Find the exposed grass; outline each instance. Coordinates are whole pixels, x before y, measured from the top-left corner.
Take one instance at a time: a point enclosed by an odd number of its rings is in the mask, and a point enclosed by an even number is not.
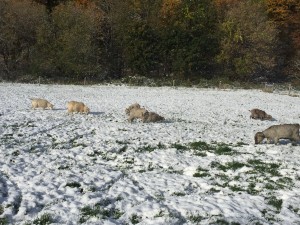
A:
[[[215,168],[219,169],[223,171],[234,170],[234,171],[241,168],[245,166],[245,164],[237,161],[228,162],[224,165],[219,163],[219,162],[214,161],[211,163],[211,167],[214,168]]]
[[[198,167],[197,170],[197,172],[192,176],[195,177],[206,177],[210,176],[210,173],[208,172],[209,170],[201,168],[202,167]]]
[[[192,222],[197,224],[198,223],[202,221],[204,219],[205,219],[203,216],[199,215],[190,215],[186,218],[188,218],[188,220]]]
[[[82,223],[86,222],[89,218],[96,217],[99,215],[99,206],[97,207],[86,206],[81,209],[81,216],[79,220],[80,223]]]
[[[174,148],[178,150],[188,150],[188,147],[178,143],[173,143],[175,144],[171,144],[171,148]]]
[[[276,197],[272,196],[269,198],[267,198],[267,204],[268,204],[272,206],[276,209],[277,212],[281,212],[280,211],[282,207],[282,203],[283,203],[282,199],[277,199]]]
[[[215,150],[215,153],[218,155],[232,155],[234,152],[234,150],[227,145],[223,143],[219,145],[218,145]]]
[[[135,214],[134,215],[133,213],[129,219],[132,224],[138,224],[141,220],[141,218]]]
[[[143,146],[136,149],[137,152],[151,152],[155,150],[157,148],[149,145],[146,146]]]
[[[260,160],[256,159],[251,159],[246,162],[255,170],[252,172],[256,173],[260,173],[263,174],[267,173],[273,176],[281,176],[278,170],[281,165],[282,164],[276,163],[266,163]]]
[[[77,182],[70,182],[65,185],[66,187],[77,188],[81,187],[81,184]]]
[[[27,221],[24,225],[47,225],[53,223],[54,221],[51,216],[50,214],[46,213],[44,214],[39,217],[35,219],[31,222]]]
[[[216,221],[209,224],[210,225],[240,225],[240,223],[236,222],[229,222],[224,219],[217,219]]]
[[[185,196],[186,194],[182,192],[175,192],[171,195],[174,196]]]
[[[4,218],[0,218],[0,225],[8,225],[9,223],[8,219],[5,217]]]
[[[87,221],[91,218],[93,217],[100,218],[108,218],[117,219],[121,217],[124,213],[119,210],[115,208],[103,208],[105,207],[109,205],[110,205],[110,201],[107,202],[103,201],[105,202],[101,202],[94,205],[96,206],[86,206],[81,209],[81,216],[79,220],[80,223],[83,223]]]
[[[215,149],[215,147],[206,143],[207,142],[198,141],[200,142],[193,142],[189,144],[190,148],[195,149],[193,150],[198,150],[202,151],[211,150]]]

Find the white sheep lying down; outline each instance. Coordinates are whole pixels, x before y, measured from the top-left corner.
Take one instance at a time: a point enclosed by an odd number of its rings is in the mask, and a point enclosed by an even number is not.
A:
[[[255,144],[258,144],[262,142],[265,138],[267,139],[267,143],[269,143],[273,140],[276,145],[279,141],[279,139],[289,139],[294,142],[296,142],[300,141],[299,131],[300,125],[298,124],[283,124],[281,125],[274,125],[261,132],[257,132],[255,135]]]
[[[82,113],[87,114],[91,111],[90,110],[84,103],[75,101],[71,101],[67,103],[67,108],[68,114],[75,113]]]
[[[53,106],[55,106],[48,101],[44,99],[41,99],[37,98],[35,99],[31,99],[32,109],[40,108],[45,109],[53,109]]]

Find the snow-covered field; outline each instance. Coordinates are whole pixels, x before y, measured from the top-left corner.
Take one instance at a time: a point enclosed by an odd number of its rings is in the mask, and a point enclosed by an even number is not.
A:
[[[104,86],[79,86],[14,84],[0,83],[0,224],[151,224],[155,225],[182,224],[285,224],[300,224],[300,147],[293,145],[289,140],[281,140],[280,145],[268,144],[254,145],[254,134],[276,124],[300,122],[300,98],[276,93],[265,93],[258,90],[221,90],[192,88]],[[125,108],[135,102],[165,117],[167,121],[160,123],[144,124],[138,121],[131,124],[126,121]],[[92,110],[89,115],[66,115],[66,102],[71,100],[83,101]],[[31,110],[30,98],[45,98],[55,105],[55,110]],[[257,106],[273,116],[276,120],[270,121],[251,120],[249,110]]]

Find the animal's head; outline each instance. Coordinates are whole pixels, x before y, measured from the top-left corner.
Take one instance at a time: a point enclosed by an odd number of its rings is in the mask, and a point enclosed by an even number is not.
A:
[[[266,119],[268,120],[272,120],[274,118],[270,115],[266,115]]]
[[[149,111],[145,110],[142,112],[142,117],[145,118],[149,117]]]
[[[257,132],[255,135],[254,140],[255,138],[255,144],[258,144],[262,142],[265,137],[266,136],[262,133],[264,132]]]
[[[47,107],[51,109],[53,109],[54,105],[50,103],[47,103]]]
[[[90,114],[90,109],[86,106],[84,106],[84,113],[88,114],[89,112]]]
[[[140,106],[138,103],[135,103],[131,105],[127,108],[125,110],[126,115],[129,115],[131,110],[133,109],[137,109],[141,107]]]

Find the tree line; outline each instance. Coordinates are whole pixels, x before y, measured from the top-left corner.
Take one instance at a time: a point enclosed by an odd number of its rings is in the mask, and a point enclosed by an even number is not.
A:
[[[5,80],[34,79],[40,76],[53,81],[64,79],[69,81],[87,78],[97,81],[119,79],[130,76],[142,76],[157,79],[166,79],[170,78],[183,80],[211,79],[219,77],[235,81],[277,81],[295,79],[300,79],[300,2],[296,0],[121,0],[0,0],[0,77]]]

